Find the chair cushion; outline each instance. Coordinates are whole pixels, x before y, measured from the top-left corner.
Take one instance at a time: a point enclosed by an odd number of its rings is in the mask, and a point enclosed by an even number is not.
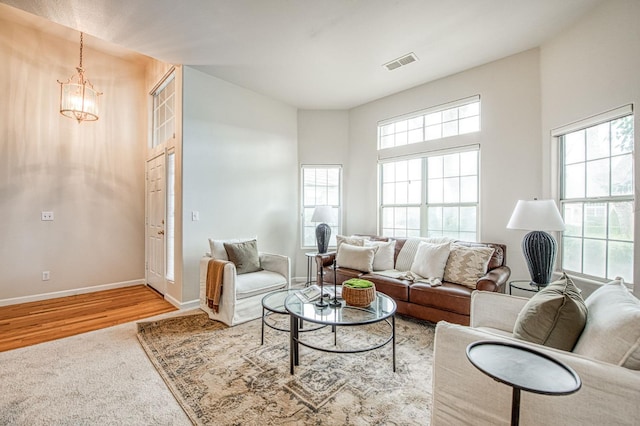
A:
[[[570,278],[565,273],[561,279],[552,283],[534,295],[525,305],[518,315],[513,332],[515,338],[571,352],[583,330],[587,317],[587,309],[578,289]]]
[[[285,277],[275,272],[263,270],[260,271],[236,276],[236,299],[242,299],[261,294],[264,294],[281,288],[285,288],[287,284]]]
[[[630,292],[621,280],[616,280],[599,288],[587,298],[586,305],[588,310],[586,325],[573,351],[574,353],[635,370],[640,370],[640,301],[634,296]]]
[[[254,240],[236,243],[231,243],[225,242],[224,246],[230,261],[234,263],[236,267],[236,271],[238,275],[255,272],[262,270],[260,263],[257,247],[257,242],[254,238]]]

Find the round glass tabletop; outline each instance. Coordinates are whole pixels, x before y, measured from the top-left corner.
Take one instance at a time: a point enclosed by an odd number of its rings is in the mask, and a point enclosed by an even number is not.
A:
[[[286,298],[299,290],[289,289],[285,289],[270,293],[263,297],[262,302],[263,307],[268,310],[276,313],[283,314],[288,314],[288,312],[285,308],[284,303]]]
[[[344,301],[339,299],[341,305],[336,307],[328,306],[323,308],[316,306],[315,302],[304,302],[295,294],[291,294],[286,297],[284,304],[285,309],[292,315],[303,320],[320,324],[335,325],[359,325],[378,322],[392,316],[396,311],[396,303],[389,297],[377,291],[375,300],[367,307],[355,307],[347,305]]]

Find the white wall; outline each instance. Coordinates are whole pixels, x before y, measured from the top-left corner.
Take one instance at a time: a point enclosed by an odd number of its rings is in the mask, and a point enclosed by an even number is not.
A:
[[[0,236],[0,303],[12,303],[77,292],[87,288],[97,289],[144,279],[144,146],[147,124],[144,79],[144,60],[131,60],[102,53],[94,49],[91,37],[85,37],[84,60],[87,76],[102,92],[100,121],[80,124],[59,114],[59,87],[57,79],[66,81],[78,65],[79,42],[69,42],[33,27],[24,26],[12,20],[0,19],[0,101]],[[54,211],[54,222],[42,222],[39,217],[42,210]],[[41,273],[47,269],[51,274],[50,281],[41,281]]]
[[[299,161],[300,165],[326,164],[345,165],[348,159],[349,133],[349,115],[347,110],[299,110],[298,115],[298,131]],[[298,250],[296,261],[297,269],[294,276],[305,279],[307,271],[307,258],[303,253],[307,251],[317,251],[317,248],[312,247]],[[301,248],[300,223],[298,229],[298,242],[297,247]],[[298,198],[301,194],[300,181],[300,176],[298,173]],[[300,217],[300,199],[298,199],[298,217]],[[345,210],[343,218],[348,214]],[[316,273],[314,268],[312,274]]]
[[[184,67],[183,110],[183,258],[184,264],[182,302],[198,299],[198,261],[208,249],[208,238],[230,238],[257,236],[259,251],[283,254],[295,260],[298,246],[298,161],[296,109],[279,102],[188,67]],[[200,221],[191,221],[191,211],[200,211]]]
[[[640,115],[637,110],[640,100],[640,5],[637,0],[619,0],[605,2],[576,24],[541,46],[542,133],[543,167],[543,186],[546,195],[551,194],[557,183],[553,178],[555,166],[551,162],[553,150],[557,148],[549,135],[552,129],[631,103],[635,105],[635,141],[636,153],[640,151]],[[636,201],[640,198],[640,158],[636,155],[635,172]],[[640,282],[640,261],[636,242],[635,282]],[[635,241],[640,243],[640,226],[635,227]],[[635,223],[640,225],[640,211],[636,209]],[[583,286],[587,295],[594,286]],[[640,286],[635,286],[635,294],[640,295]]]
[[[481,144],[481,212],[480,225],[482,241],[507,244],[507,257],[514,279],[529,277],[520,247],[523,232],[507,230],[506,225],[518,199],[530,199],[541,196],[541,182],[539,52],[534,49],[381,99],[350,110],[350,138],[345,191],[347,233],[375,233],[377,229],[377,121],[479,94],[481,98],[481,132],[450,138],[433,144],[443,146],[455,144]],[[402,69],[397,78],[402,78]]]

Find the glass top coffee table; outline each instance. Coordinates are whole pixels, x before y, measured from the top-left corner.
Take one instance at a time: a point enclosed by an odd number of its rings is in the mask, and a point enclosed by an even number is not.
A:
[[[285,298],[284,307],[290,315],[290,372],[294,375],[294,369],[299,363],[299,344],[319,351],[335,353],[356,353],[374,350],[382,347],[392,341],[392,361],[393,371],[396,372],[395,314],[397,306],[393,299],[383,294],[378,292],[375,299],[369,306],[365,308],[349,306],[342,299],[340,306],[335,307],[329,306],[322,308],[316,306],[315,302],[304,302],[295,294],[291,294]],[[337,336],[336,327],[355,327],[384,322],[389,326],[389,334],[383,340],[368,347],[352,349],[339,349],[335,347]],[[326,347],[313,344],[308,341],[300,341],[300,321],[332,326],[334,330],[334,347]]]
[[[277,322],[269,320],[272,314],[288,315],[289,313],[284,306],[285,301],[287,297],[299,291],[296,289],[284,289],[271,292],[264,296],[262,300],[262,316],[261,339],[261,345],[264,345],[265,325],[268,327],[278,331],[289,332],[289,328],[285,324],[279,325]],[[314,331],[325,326],[320,326],[314,328],[306,329],[303,331]],[[299,325],[302,332],[302,321]]]

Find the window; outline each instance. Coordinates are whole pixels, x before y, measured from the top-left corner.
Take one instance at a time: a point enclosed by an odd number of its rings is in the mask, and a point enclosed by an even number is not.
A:
[[[617,113],[595,118],[582,123],[583,127],[563,132],[554,132],[559,141],[560,153],[560,204],[566,227],[562,237],[561,265],[564,270],[600,279],[612,279],[619,275],[629,282],[633,282],[634,240],[634,174],[633,170],[634,140],[633,116],[630,107],[619,109]]]
[[[412,159],[386,162],[380,165],[381,188],[380,227],[384,236],[409,237],[426,236],[430,237],[443,236],[475,242],[477,238],[478,219],[478,169],[479,153],[476,147],[463,151],[441,154],[434,154]]]
[[[174,250],[175,242],[175,152],[171,151],[167,156],[167,192],[166,227],[166,279],[170,281],[174,281],[175,269],[175,248]]]
[[[341,170],[341,166],[332,166],[312,165],[310,166],[302,166],[301,174],[302,180],[302,247],[316,247],[315,229],[318,223],[311,222],[312,215],[316,206],[321,206],[328,205],[333,207],[333,222],[327,223],[331,228],[331,236],[329,246],[336,246],[336,235],[341,234],[341,195],[342,191]]]
[[[175,75],[173,72],[169,77],[165,79],[157,89],[152,93],[153,99],[153,122],[152,149],[164,143],[169,139],[174,138],[175,126]]]
[[[427,141],[480,131],[480,102],[479,95],[459,101],[453,102],[382,122],[378,128],[378,148],[383,149]]]

